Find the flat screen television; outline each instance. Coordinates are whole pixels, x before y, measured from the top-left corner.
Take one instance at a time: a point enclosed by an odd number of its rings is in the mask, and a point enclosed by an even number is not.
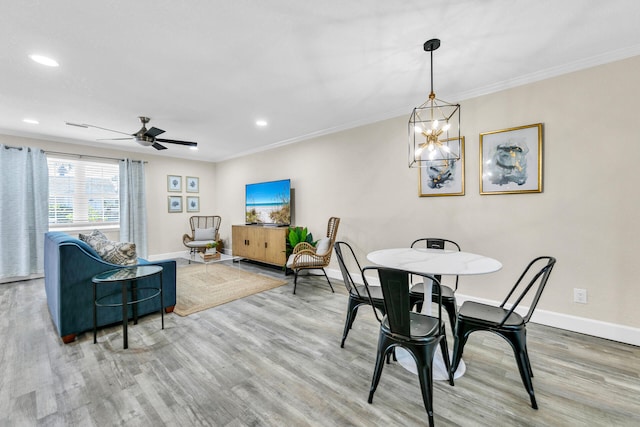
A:
[[[245,224],[259,224],[277,226],[287,226],[291,224],[291,192],[290,179],[284,179],[284,180],[247,184],[245,194]]]

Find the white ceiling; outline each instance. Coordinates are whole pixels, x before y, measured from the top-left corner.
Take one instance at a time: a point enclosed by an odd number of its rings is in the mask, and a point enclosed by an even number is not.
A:
[[[267,1],[225,0],[103,0],[95,3],[84,0],[0,0],[0,133],[142,152],[155,149],[138,145],[133,141],[95,141],[101,138],[123,137],[107,131],[66,126],[65,121],[90,124],[134,134],[140,127],[138,115],[151,116],[151,125],[167,131],[160,137],[199,142],[198,152],[171,143],[159,155],[201,160],[218,161],[315,136],[410,113],[412,108],[426,100],[429,89],[429,54],[421,50],[425,40],[438,37],[443,43],[434,54],[434,88],[439,99],[458,102],[472,97],[640,54],[640,2],[636,0],[403,0],[271,0]],[[54,57],[61,66],[49,69],[31,61],[28,56],[34,52]],[[265,119],[270,124],[262,129],[255,126],[256,119]],[[23,124],[24,117],[38,119],[40,125]],[[594,87],[594,103],[600,89]]]

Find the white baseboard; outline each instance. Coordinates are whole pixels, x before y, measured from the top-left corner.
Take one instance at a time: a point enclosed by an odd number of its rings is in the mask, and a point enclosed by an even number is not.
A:
[[[566,330],[620,342],[637,346],[640,346],[640,328],[636,328],[597,320],[580,317],[544,310],[537,308],[532,317],[531,321],[540,324]],[[495,301],[473,297],[456,293],[456,299],[459,306],[465,301],[472,301],[494,305],[499,305],[502,301]],[[326,269],[327,275],[331,278],[342,280],[342,275],[339,270],[331,269]],[[353,280],[360,281],[358,275],[353,275]],[[520,313],[522,311],[526,312],[527,307],[523,307],[523,310],[516,310]],[[372,279],[372,284],[378,284],[380,283]]]

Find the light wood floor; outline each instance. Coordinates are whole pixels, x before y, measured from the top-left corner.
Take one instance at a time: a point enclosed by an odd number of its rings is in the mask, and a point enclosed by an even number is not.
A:
[[[426,425],[426,418],[417,378],[396,364],[386,365],[372,405],[367,403],[379,327],[369,308],[362,310],[342,350],[339,346],[344,323],[347,298],[341,282],[334,280],[335,294],[330,292],[324,278],[300,278],[296,296],[291,284],[186,317],[165,315],[165,330],[161,330],[159,315],[151,314],[129,329],[129,350],[122,350],[121,326],[101,330],[98,345],[93,345],[91,333],[82,334],[74,343],[65,346],[56,335],[47,310],[43,279],[0,285],[0,303],[5,313],[0,318],[0,426],[96,426],[117,425],[140,426],[401,426]],[[473,333],[465,349],[466,374],[452,387],[445,382],[434,383],[435,422],[441,426],[640,426],[640,348],[533,324],[528,326],[528,339],[539,411],[531,408],[508,343],[488,333]],[[264,269],[241,262],[241,268],[283,277],[277,270]]]

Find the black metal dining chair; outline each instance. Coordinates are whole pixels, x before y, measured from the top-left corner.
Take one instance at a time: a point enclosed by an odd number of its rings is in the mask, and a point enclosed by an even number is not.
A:
[[[386,314],[381,288],[377,286],[369,287],[363,278],[364,284],[360,285],[355,283],[346,265],[351,262],[357,267],[359,276],[362,278],[362,269],[351,246],[345,242],[339,241],[334,243],[334,248],[345,286],[349,294],[347,313],[344,330],[341,342],[342,349],[349,331],[352,327],[354,321],[357,315],[358,308],[363,305],[370,305],[379,310],[383,315]]]
[[[513,349],[522,381],[530,397],[532,408],[538,409],[533,388],[532,380],[533,374],[527,349],[526,336],[526,325],[529,321],[541,296],[556,261],[555,257],[541,256],[531,261],[504,300],[498,307],[471,301],[464,302],[459,311],[456,325],[453,358],[451,368],[453,373],[457,369],[463,354],[464,347],[470,334],[476,331],[487,331],[495,333],[507,340]],[[535,293],[528,310],[524,317],[514,311],[528,293],[535,289]]]
[[[385,360],[396,347],[401,347],[408,351],[416,362],[418,375],[425,408],[427,412],[430,426],[434,425],[433,414],[433,359],[438,346],[440,347],[448,374],[450,384],[453,385],[453,374],[450,368],[444,322],[442,320],[442,305],[438,302],[438,313],[437,317],[411,311],[409,291],[409,272],[402,270],[380,267],[364,267],[363,272],[363,278],[368,271],[376,271],[380,280],[386,314],[381,321],[376,361],[368,402],[372,404],[373,396],[379,383]],[[440,284],[438,279],[433,276],[419,274],[426,283]]]
[[[442,280],[441,275],[435,275],[440,284],[432,287],[432,302],[437,302],[441,299],[441,303],[447,312],[449,318],[452,331],[454,330],[457,316],[457,304],[455,296],[458,286],[458,275],[455,276],[455,286],[454,288],[441,284]],[[455,242],[450,240],[438,238],[421,238],[414,241],[411,245],[412,248],[419,247],[424,247],[429,249],[452,250],[461,251],[460,246]],[[416,283],[411,285],[410,292],[412,306],[416,307],[417,311],[421,311],[424,298],[424,283]]]

